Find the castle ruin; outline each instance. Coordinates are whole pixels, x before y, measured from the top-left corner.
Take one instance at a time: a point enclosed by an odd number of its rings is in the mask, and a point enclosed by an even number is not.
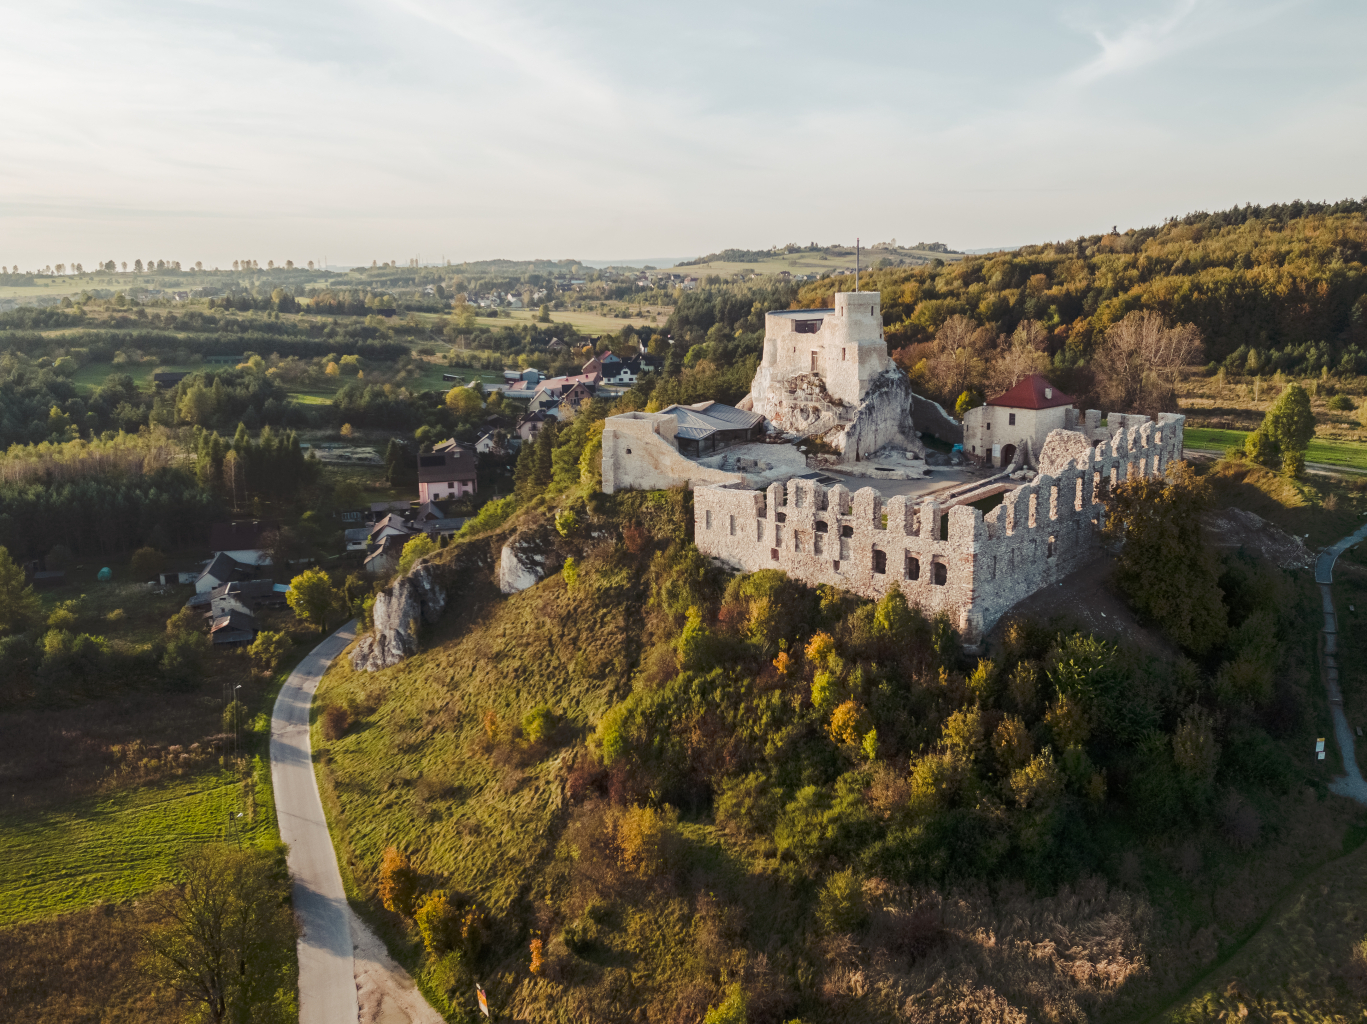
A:
[[[795,478],[758,491],[717,484],[698,486],[694,494],[695,542],[702,553],[747,572],[774,567],[810,585],[829,584],[877,601],[894,585],[928,615],[946,612],[967,646],[976,646],[1007,610],[1033,593],[1056,582],[1098,554],[1106,494],[1120,482],[1147,475],[1159,477],[1182,455],[1184,416],[1161,413],[1156,423],[1146,417],[1112,414],[1108,423],[1117,428],[1109,437],[1102,432],[1099,412],[1087,411],[1087,430],[1053,430],[1040,453],[1041,472],[1033,480],[1005,492],[1002,503],[987,514],[966,503],[999,493],[1009,485],[967,491],[943,505],[931,498],[913,506],[903,495],[884,499],[870,486],[851,493],[841,485],[826,489],[810,479]]]
[[[777,430],[793,435],[818,437],[842,454],[843,461],[856,461],[892,443],[921,454],[925,453],[911,425],[912,394],[909,378],[889,358],[884,337],[879,292],[838,292],[832,309],[802,309],[767,312],[763,354],[749,393],[737,407],[759,413]]]

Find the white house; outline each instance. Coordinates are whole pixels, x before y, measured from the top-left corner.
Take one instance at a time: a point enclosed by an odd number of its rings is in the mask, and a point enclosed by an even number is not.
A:
[[[995,467],[1009,466],[1024,446],[1031,461],[1037,460],[1050,431],[1057,429],[1069,429],[1076,420],[1075,412],[1070,423],[1069,413],[1076,399],[1059,390],[1042,376],[1031,373],[1006,392],[989,400],[985,405],[966,411],[964,418],[964,451],[971,457]]]

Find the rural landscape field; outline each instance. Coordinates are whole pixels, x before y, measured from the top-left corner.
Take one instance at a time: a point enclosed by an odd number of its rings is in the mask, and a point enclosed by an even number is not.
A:
[[[1360,46],[1367,14],[1351,5],[1178,2],[862,8],[459,5],[73,3],[8,10],[0,245],[0,1024],[1187,1024],[1362,1021],[1367,1010],[1367,211]]]

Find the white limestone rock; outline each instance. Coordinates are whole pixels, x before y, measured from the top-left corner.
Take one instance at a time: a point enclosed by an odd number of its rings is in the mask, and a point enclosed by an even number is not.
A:
[[[447,599],[445,589],[438,577],[437,567],[425,559],[420,559],[408,573],[394,581],[377,595],[372,610],[373,630],[358,642],[351,655],[352,667],[357,670],[375,671],[395,665],[418,651],[417,632],[422,622],[435,623],[445,608]]]
[[[505,594],[512,594],[525,590],[539,582],[544,576],[544,559],[537,554],[518,545],[516,539],[504,545],[501,550],[498,577],[500,591]]]

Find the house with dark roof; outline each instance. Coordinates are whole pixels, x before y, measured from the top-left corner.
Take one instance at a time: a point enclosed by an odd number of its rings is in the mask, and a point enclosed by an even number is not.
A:
[[[990,466],[1008,467],[1020,454],[1022,461],[1031,462],[1037,459],[1050,432],[1056,429],[1069,429],[1076,420],[1076,412],[1070,419],[1069,410],[1073,409],[1075,399],[1055,387],[1044,376],[1033,374],[1024,377],[1006,391],[988,400],[985,405],[965,411],[964,418],[964,453]]]
[[[419,501],[424,503],[475,494],[477,490],[476,454],[452,441],[447,442],[430,452],[418,455],[418,473]]]
[[[388,575],[397,568],[404,546],[409,538],[392,535],[384,537],[377,547],[366,557],[363,564],[365,570],[378,576]]]
[[[276,521],[264,520],[213,523],[210,528],[210,549],[216,554],[225,553],[239,562],[251,565],[269,564],[269,556],[264,549],[264,539],[266,534],[279,529],[280,524]]]
[[[520,418],[516,425],[515,430],[519,438],[525,442],[534,441],[538,433],[548,419],[546,412],[542,410],[538,410],[529,413]]]
[[[256,633],[256,625],[253,616],[239,611],[230,611],[211,619],[210,630],[211,642],[216,645],[248,645],[254,640]]]
[[[255,570],[255,566],[240,562],[225,552],[218,552],[197,576],[195,582],[196,593],[207,593],[215,588],[233,581],[250,579]]]
[[[226,583],[210,592],[209,610],[213,616],[220,616],[235,611],[251,616],[259,609],[270,607],[284,607],[287,603],[288,585],[275,583],[268,579]]]
[[[660,412],[672,415],[679,421],[675,438],[679,453],[694,458],[707,456],[728,445],[758,439],[763,432],[764,419],[762,415],[712,401],[707,401],[691,405],[671,405]]]

